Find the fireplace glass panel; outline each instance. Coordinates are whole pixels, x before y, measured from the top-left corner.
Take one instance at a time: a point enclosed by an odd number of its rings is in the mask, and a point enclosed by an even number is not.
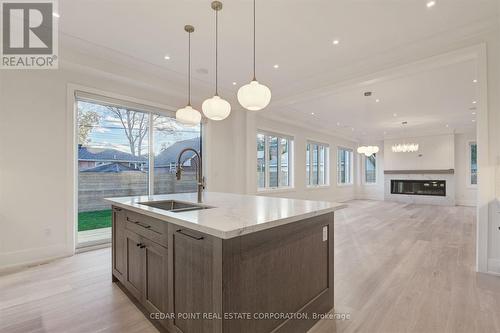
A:
[[[446,181],[442,180],[391,180],[391,194],[416,195],[441,196],[446,196]]]

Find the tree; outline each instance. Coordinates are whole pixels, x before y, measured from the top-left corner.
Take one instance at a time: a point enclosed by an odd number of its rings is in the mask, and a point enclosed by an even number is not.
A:
[[[142,147],[144,139],[148,133],[148,123],[149,121],[146,113],[138,112],[113,106],[105,106],[109,111],[118,118],[123,128],[129,143],[130,151],[133,156],[142,156]]]
[[[77,114],[78,124],[78,136],[79,144],[84,145],[88,144],[90,141],[89,137],[94,127],[98,125],[100,120],[100,116],[96,111],[90,110],[83,110],[79,106]]]

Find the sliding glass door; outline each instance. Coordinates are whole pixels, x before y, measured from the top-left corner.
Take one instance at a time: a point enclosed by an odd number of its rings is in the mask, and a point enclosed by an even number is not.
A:
[[[104,100],[97,98],[77,97],[78,161],[78,233],[77,242],[78,246],[93,245],[111,241],[111,206],[102,199],[109,197],[131,196],[196,191],[196,177],[193,171],[196,160],[193,153],[185,154],[186,173],[180,183],[175,180],[175,169],[177,165],[177,156],[182,149],[190,147],[200,151],[201,143],[201,128],[184,126],[176,121],[171,114],[165,115],[148,107],[132,106],[125,102]]]

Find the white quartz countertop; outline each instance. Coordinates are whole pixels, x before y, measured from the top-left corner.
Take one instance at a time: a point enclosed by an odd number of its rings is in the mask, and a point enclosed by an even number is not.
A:
[[[346,207],[346,205],[332,202],[291,199],[251,195],[245,195],[211,192],[203,192],[203,204],[214,208],[182,212],[172,212],[140,204],[144,202],[172,200],[190,203],[197,203],[197,193],[170,194],[164,195],[110,198],[104,199],[116,206],[184,227],[199,231],[223,239],[227,239],[267,229],[335,211]]]

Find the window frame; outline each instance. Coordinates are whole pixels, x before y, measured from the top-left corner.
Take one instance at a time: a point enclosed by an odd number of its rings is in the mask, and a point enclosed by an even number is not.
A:
[[[327,188],[331,186],[330,177],[330,145],[319,141],[311,140],[307,140],[305,152],[306,152],[306,162],[305,166],[306,170],[306,188],[310,189],[323,188]],[[311,148],[315,145],[318,147],[317,162],[318,166],[317,173],[318,183],[316,184],[313,183],[313,173],[314,175],[313,161],[314,149]],[[320,152],[321,146],[324,150],[324,184],[319,184],[320,164]],[[309,154],[309,171],[307,171],[307,154]]]
[[[336,175],[337,181],[337,186],[341,187],[348,186],[353,186],[354,184],[354,150],[351,148],[346,147],[342,146],[337,146],[337,171]],[[340,181],[340,163],[339,154],[340,150],[347,151],[350,153],[349,177],[350,182],[342,183]]]
[[[379,154],[375,153],[370,156],[375,156],[375,182],[367,182],[366,179],[366,162],[369,156],[367,156],[363,154],[362,157],[363,161],[362,166],[362,183],[365,185],[370,186],[377,185],[378,183],[378,179],[379,177],[377,176],[378,170],[378,155]]]
[[[293,153],[294,149],[294,137],[290,135],[277,133],[275,132],[264,130],[257,130],[255,136],[256,140],[258,135],[264,135],[264,187],[259,187],[258,180],[256,183],[257,192],[276,192],[294,190],[293,174],[293,167],[294,157]],[[269,137],[277,137],[277,186],[269,186],[270,182],[269,155],[270,148]],[[288,142],[288,186],[280,186],[281,155],[280,157],[281,147],[281,140],[285,138]],[[255,154],[255,158],[257,158],[257,154]]]
[[[472,180],[472,155],[471,157],[472,151],[472,146],[476,144],[476,165],[478,164],[477,153],[477,141],[473,140],[469,140],[471,141],[467,141],[467,147],[466,152],[467,150],[466,165],[466,183],[468,188],[472,188],[474,189],[478,187],[478,184],[477,184],[479,177],[478,178],[479,169],[477,169],[476,176],[476,184],[473,184],[471,180]]]

